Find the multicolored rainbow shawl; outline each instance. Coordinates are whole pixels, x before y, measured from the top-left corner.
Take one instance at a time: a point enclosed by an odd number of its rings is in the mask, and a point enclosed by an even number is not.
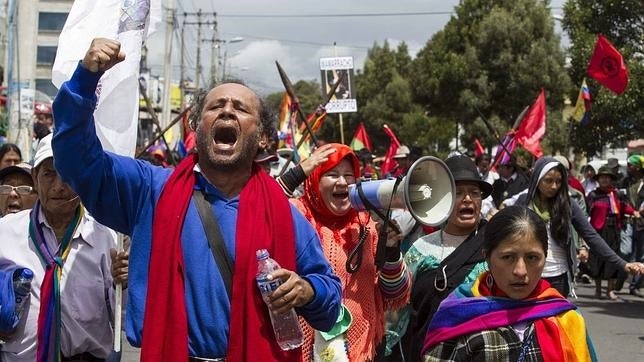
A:
[[[29,233],[30,238],[41,261],[46,268],[45,275],[41,287],[41,298],[37,326],[38,343],[37,350],[37,362],[62,361],[60,350],[61,313],[60,302],[60,282],[63,266],[69,254],[72,239],[84,215],[84,208],[80,205],[66,229],[58,250],[53,252],[47,246],[38,215],[42,205],[38,200],[30,213]]]
[[[459,337],[484,330],[488,330],[523,322],[534,322],[537,341],[540,347],[544,361],[597,361],[592,343],[586,331],[584,319],[575,311],[577,307],[564,298],[546,281],[541,279],[532,294],[522,300],[510,299],[494,286],[491,291],[484,283],[489,272],[484,272],[472,283],[462,285],[453,292],[443,301],[428,328],[421,354],[440,343]]]

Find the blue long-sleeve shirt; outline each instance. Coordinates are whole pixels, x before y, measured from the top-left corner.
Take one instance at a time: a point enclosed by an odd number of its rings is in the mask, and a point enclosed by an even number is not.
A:
[[[95,89],[102,74],[89,72],[80,63],[70,81],[63,84],[54,102],[55,133],[52,143],[56,168],[62,179],[78,193],[83,203],[97,220],[107,226],[132,237],[133,242],[130,250],[126,334],[131,344],[140,346],[142,335],[154,210],[163,187],[173,170],[156,167],[145,162],[103,151],[95,130],[93,114],[96,103]],[[186,268],[185,283],[185,298],[188,321],[190,355],[202,357],[220,357],[226,354],[229,330],[230,304],[223,281],[211,252],[197,209],[191,199],[181,234],[182,249]],[[316,232],[300,213],[291,205],[296,247],[296,272],[310,282],[315,292],[313,300],[297,310],[315,329],[328,330],[335,324],[341,303],[341,285],[325,258]],[[227,199],[200,175],[196,187],[205,190],[219,223],[227,248],[234,260],[235,238],[239,197]]]

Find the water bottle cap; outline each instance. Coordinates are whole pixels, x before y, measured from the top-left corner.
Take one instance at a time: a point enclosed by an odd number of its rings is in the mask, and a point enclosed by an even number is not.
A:
[[[257,260],[261,260],[266,259],[269,257],[269,254],[267,250],[265,249],[260,249],[256,251],[256,256]]]
[[[26,268],[24,269],[23,269],[21,273],[22,277],[28,279],[32,279],[34,275],[32,271],[30,269]]]

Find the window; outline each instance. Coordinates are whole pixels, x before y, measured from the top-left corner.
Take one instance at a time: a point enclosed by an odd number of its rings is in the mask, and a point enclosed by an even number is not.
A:
[[[51,97],[55,97],[56,94],[58,90],[57,89],[53,84],[51,80],[52,79],[37,79],[35,80],[36,86],[36,90],[44,93]]]
[[[66,13],[41,12],[39,14],[38,31],[61,31],[63,28],[68,14]]]
[[[53,65],[55,59],[57,48],[56,46],[37,46],[37,64],[42,65]]]

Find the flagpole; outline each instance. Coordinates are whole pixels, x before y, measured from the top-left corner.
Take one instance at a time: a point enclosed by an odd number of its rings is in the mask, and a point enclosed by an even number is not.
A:
[[[488,129],[492,134],[494,136],[498,143],[508,155],[509,156],[511,156],[511,152],[509,151],[505,145],[501,140],[499,134],[495,128],[491,125],[481,112],[476,105],[473,105],[473,106],[477,112]],[[500,155],[497,151],[494,162],[492,163],[493,165],[497,162],[497,158],[501,156]],[[524,115],[522,114],[526,111],[522,112],[520,116]]]
[[[165,37],[164,71],[164,89],[162,111],[161,122],[161,126],[165,126],[169,122],[171,111],[170,106],[172,67],[172,48],[174,24],[174,4],[175,0],[168,0],[166,32]]]
[[[344,139],[343,120],[343,114],[341,113],[339,113],[339,117],[340,133],[340,138],[341,144],[345,144]],[[333,44],[334,56],[337,57],[337,50],[336,43],[335,40]]]

